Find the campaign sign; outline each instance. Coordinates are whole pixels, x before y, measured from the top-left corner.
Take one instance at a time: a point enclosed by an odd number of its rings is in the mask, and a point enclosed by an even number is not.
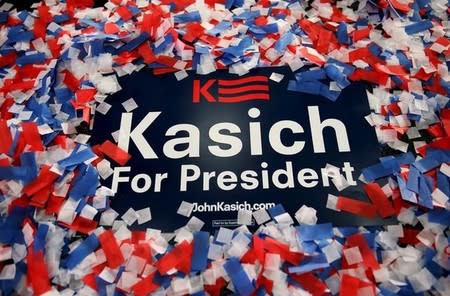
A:
[[[150,207],[152,218],[151,222],[134,226],[138,228],[151,227],[170,232],[185,224],[189,219],[176,213],[182,201],[193,204],[192,215],[205,222],[205,229],[223,226],[230,227],[236,225],[238,209],[257,210],[262,208],[268,209],[280,203],[294,218],[295,212],[303,205],[316,208],[319,223],[332,222],[336,225],[371,225],[384,223],[379,219],[367,219],[352,214],[330,210],[326,206],[328,193],[368,201],[358,178],[362,169],[378,161],[378,144],[374,130],[363,117],[370,113],[364,85],[353,84],[344,89],[335,103],[321,96],[288,91],[287,84],[295,76],[290,70],[282,68],[253,69],[250,74],[240,77],[221,70],[204,76],[191,73],[188,77],[178,82],[173,75],[153,75],[148,69],[120,78],[121,91],[106,99],[113,106],[106,115],[96,114],[93,135],[97,144],[109,139],[133,156],[124,166],[115,166],[113,174],[103,183],[117,192],[111,203],[112,208],[122,215],[131,207],[136,210]],[[121,105],[131,97],[139,107],[129,112]],[[269,79],[272,72],[285,74],[284,80],[278,83]],[[347,182],[350,186],[338,192]]]

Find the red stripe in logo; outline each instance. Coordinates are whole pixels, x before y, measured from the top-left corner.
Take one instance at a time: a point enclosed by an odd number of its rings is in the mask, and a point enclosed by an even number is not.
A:
[[[233,103],[246,101],[255,100],[269,100],[270,98],[269,94],[265,93],[250,93],[252,94],[247,94],[238,96],[226,97],[219,97],[218,100],[219,102],[226,103]]]
[[[251,86],[246,86],[235,88],[220,88],[219,86],[218,93],[221,95],[236,94],[245,92],[256,91],[269,91],[269,89],[267,85],[249,85]]]
[[[253,77],[248,77],[235,80],[219,80],[219,85],[222,86],[234,86],[242,84],[251,83],[263,82],[266,83],[268,82],[268,78],[265,76],[251,76]]]
[[[267,76],[252,76],[234,80],[221,80],[211,79],[201,85],[199,80],[194,80],[193,95],[193,103],[199,103],[202,96],[207,102],[234,103],[255,100],[269,100],[270,98],[268,80]],[[210,88],[215,84],[216,80],[218,85],[217,89],[218,98],[216,99],[210,91]]]

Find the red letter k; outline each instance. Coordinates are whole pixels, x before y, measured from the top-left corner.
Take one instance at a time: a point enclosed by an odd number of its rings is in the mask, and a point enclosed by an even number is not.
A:
[[[209,79],[202,87],[200,84],[200,80],[194,80],[193,91],[193,103],[199,103],[201,95],[209,102],[216,102],[215,98],[208,92],[208,90],[216,81],[216,79]]]

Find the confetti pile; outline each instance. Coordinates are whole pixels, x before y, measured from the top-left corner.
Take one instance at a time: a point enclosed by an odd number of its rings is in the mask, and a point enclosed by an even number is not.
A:
[[[0,295],[221,295],[323,295],[421,295],[427,291],[442,295],[450,295],[449,227],[450,221],[450,77],[448,71],[450,52],[448,0],[313,1],[271,0],[111,0],[102,8],[92,8],[92,0],[46,0],[34,6],[32,12],[14,10],[11,4],[2,4],[0,11]],[[330,224],[318,224],[314,209],[302,206],[295,215],[296,223],[280,205],[268,211],[238,212],[238,219],[243,225],[234,230],[221,228],[213,234],[201,230],[203,222],[192,216],[189,202],[182,203],[178,212],[190,218],[185,226],[169,234],[157,230],[129,231],[130,224],[151,220],[150,209],[131,210],[121,217],[109,206],[109,198],[115,194],[100,183],[111,174],[111,166],[124,164],[131,157],[111,140],[97,146],[89,145],[89,126],[96,111],[106,115],[111,106],[107,96],[121,89],[117,78],[149,66],[155,74],[174,75],[180,80],[189,75],[188,69],[204,75],[223,68],[242,76],[254,67],[288,66],[293,72],[288,90],[321,95],[335,101],[341,90],[354,81],[366,81],[372,112],[366,118],[376,131],[384,156],[379,163],[364,169],[362,178],[370,203],[362,203],[345,196],[329,196],[327,207],[364,216],[396,217],[400,223],[385,227],[334,227]],[[261,226],[252,234],[245,225],[253,217]],[[297,71],[305,66],[312,67],[309,71]],[[123,105],[133,110],[133,101]],[[272,80],[284,79],[274,73]]]

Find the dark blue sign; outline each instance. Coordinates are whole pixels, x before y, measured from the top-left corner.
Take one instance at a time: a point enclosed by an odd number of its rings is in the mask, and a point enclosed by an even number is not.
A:
[[[209,75],[191,74],[180,82],[172,75],[156,76],[145,70],[119,79],[123,89],[106,100],[112,107],[106,115],[97,114],[95,119],[94,138],[97,143],[113,139],[111,133],[116,132],[118,145],[133,156],[124,167],[116,166],[113,175],[105,182],[118,192],[112,200],[112,208],[122,214],[131,207],[136,210],[151,207],[152,221],[135,227],[150,227],[165,230],[173,230],[187,223],[188,218],[176,213],[182,201],[194,204],[193,215],[204,221],[207,229],[219,226],[229,226],[236,220],[238,207],[253,210],[280,204],[292,215],[303,205],[316,208],[320,223],[332,222],[336,225],[371,225],[383,223],[378,218],[372,220],[325,208],[328,194],[349,196],[353,198],[368,201],[358,180],[361,169],[377,162],[378,156],[378,144],[375,133],[363,117],[370,113],[364,85],[353,84],[343,90],[336,102],[317,96],[287,91],[287,83],[294,76],[288,69],[258,69],[242,77],[218,71]],[[128,114],[121,104],[132,97],[139,107]],[[279,84],[268,79],[273,71],[286,75]],[[336,187],[345,187],[345,183],[352,185],[339,192]]]

